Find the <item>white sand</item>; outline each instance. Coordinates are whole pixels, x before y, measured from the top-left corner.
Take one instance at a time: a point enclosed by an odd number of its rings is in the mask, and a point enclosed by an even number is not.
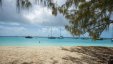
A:
[[[89,55],[85,53],[79,52],[78,53],[78,49],[81,47],[64,47],[66,48],[60,47],[0,47],[0,64],[90,64],[92,61],[92,64],[105,64],[103,63],[99,63],[100,61],[102,62],[101,60],[94,56]],[[72,49],[76,50],[77,48],[77,52],[70,50]],[[82,58],[85,57],[86,57],[86,59]]]

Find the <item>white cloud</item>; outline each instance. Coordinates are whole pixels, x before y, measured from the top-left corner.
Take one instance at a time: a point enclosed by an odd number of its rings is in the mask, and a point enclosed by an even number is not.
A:
[[[20,24],[16,22],[6,22],[8,23],[4,22],[0,22],[1,25],[10,25],[15,26],[19,26]]]
[[[44,8],[40,6],[37,5],[34,7],[33,8],[30,12],[31,13],[23,13],[24,18],[26,18],[29,22],[34,23],[43,23],[43,21],[44,21],[51,20],[47,18],[47,17],[51,17],[52,16],[51,11],[49,8],[48,10],[45,6]],[[46,18],[43,17],[45,17],[46,15]]]
[[[44,36],[48,36],[50,33],[50,29],[51,25],[52,27],[54,26],[53,30],[54,36],[58,36],[59,30],[57,27],[60,26],[60,27],[64,27],[65,24],[67,24],[67,21],[62,15],[58,14],[58,16],[54,16],[51,14],[51,10],[46,7],[44,7],[34,4],[30,10],[28,11],[24,10],[20,12],[22,13],[19,14],[17,9],[15,5],[16,4],[16,0],[3,0],[2,10],[1,8],[0,11],[0,36],[4,35],[6,36],[10,36],[10,35],[14,36],[14,35],[18,36],[21,35],[19,36],[26,35],[32,35],[37,36],[35,35]],[[56,1],[60,4],[58,5],[60,5],[64,2],[61,0]],[[63,31],[66,32],[64,28]],[[33,1],[31,0],[32,2],[33,4]]]
[[[50,35],[50,27],[53,27],[53,32],[54,36],[59,36],[59,27],[62,27],[62,31],[61,31],[63,36],[71,36],[69,32],[65,30],[64,25],[68,24],[68,20],[67,20],[62,16],[64,15],[58,14],[57,16],[53,16],[51,13],[51,10],[49,9],[46,8],[48,7],[44,7],[34,4],[36,5],[33,5],[31,9],[28,11],[24,10],[20,12],[22,13],[18,14],[17,9],[15,5],[16,4],[16,0],[3,0],[2,10],[1,8],[0,11],[0,36],[4,35],[9,36],[7,35],[17,36],[30,35],[37,36],[35,35],[42,36],[46,36]],[[55,0],[55,2],[57,1],[57,3],[59,6],[65,3],[66,0],[59,0]],[[112,34],[111,33],[112,29],[109,33],[110,35],[107,35],[107,37],[108,37]],[[105,32],[102,34],[106,34],[106,32]],[[106,35],[102,35],[102,36],[106,36]],[[113,15],[112,15],[111,20],[113,16]],[[32,0],[30,1],[34,2]],[[87,37],[87,34],[86,35]]]
[[[56,17],[51,14],[51,10],[46,7],[41,6],[39,5],[33,4],[31,9],[28,11],[25,10],[21,11],[20,15],[17,11],[18,11],[15,4],[16,4],[16,0],[4,0],[3,4],[2,9],[0,12],[0,21],[7,22],[12,22],[27,23],[31,23],[32,24],[33,23],[38,25],[42,25],[45,26],[43,25],[49,26],[53,25],[54,26],[63,26],[68,23],[67,22],[67,20],[61,15],[59,13],[57,17],[56,15]]]

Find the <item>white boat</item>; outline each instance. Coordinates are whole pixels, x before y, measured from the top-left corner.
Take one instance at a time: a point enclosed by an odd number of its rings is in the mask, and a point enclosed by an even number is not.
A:
[[[65,37],[61,36],[59,37],[57,38],[59,39],[63,39]]]
[[[113,38],[111,40],[113,43]]]
[[[63,39],[64,38],[61,34],[61,27],[60,29],[60,37],[59,35],[58,39]]]
[[[51,29],[51,36],[47,38],[50,39],[56,39],[56,37],[52,36],[52,26]]]
[[[103,38],[98,38],[95,40],[103,40]]]

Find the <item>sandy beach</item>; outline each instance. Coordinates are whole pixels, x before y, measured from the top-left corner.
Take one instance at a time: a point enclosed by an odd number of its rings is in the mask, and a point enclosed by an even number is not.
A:
[[[113,48],[103,47],[79,47],[81,46],[77,47],[2,47],[1,45],[0,50],[0,64],[107,64],[107,63],[109,59],[109,57],[113,56]]]

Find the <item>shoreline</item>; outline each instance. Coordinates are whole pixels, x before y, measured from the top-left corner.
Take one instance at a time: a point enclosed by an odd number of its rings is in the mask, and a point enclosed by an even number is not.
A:
[[[37,48],[35,47],[39,48],[37,47],[43,48],[56,47],[56,48],[63,47],[104,47],[109,48],[113,48],[113,46],[88,46],[90,45],[86,46],[40,46],[36,45],[38,46],[0,46],[0,48],[3,47],[20,47],[25,48],[23,47],[28,48],[33,48],[31,47],[35,48],[33,47]]]
[[[42,47],[39,46],[25,47],[16,46],[18,47],[12,46],[0,46],[0,64],[106,64],[108,62],[109,58],[109,57],[113,56],[113,47],[104,47],[100,46],[102,47],[96,46],[51,46],[47,47],[49,46],[44,47],[40,46]]]

